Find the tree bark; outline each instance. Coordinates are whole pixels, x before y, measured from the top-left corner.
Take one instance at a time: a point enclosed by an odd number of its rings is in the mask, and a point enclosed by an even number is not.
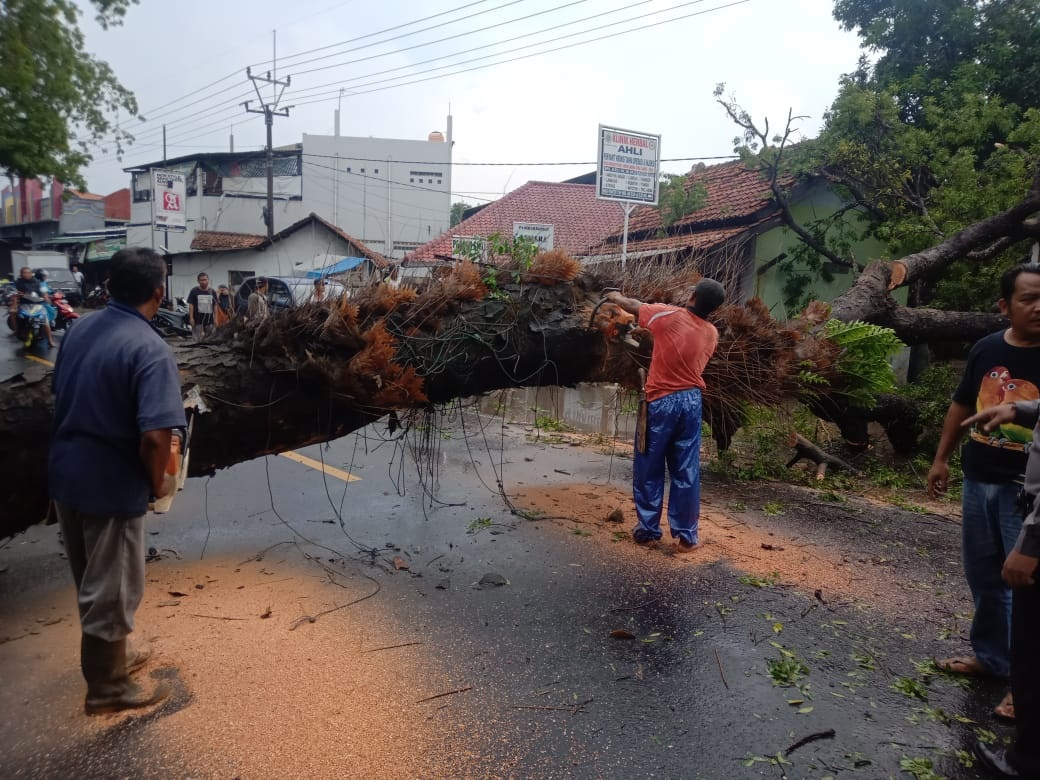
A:
[[[368,397],[342,395],[313,358],[318,353],[326,363],[347,362],[352,356],[318,340],[295,340],[292,320],[272,318],[258,330],[245,328],[219,342],[179,347],[175,349],[185,394],[202,399],[192,434],[189,476],[201,476],[252,458],[339,438],[382,417],[395,407],[376,404],[381,378],[375,374],[351,378],[371,385]],[[588,307],[584,291],[570,284],[553,287],[528,286],[508,300],[472,301],[439,320],[433,332],[399,339],[398,359],[414,367],[423,378],[423,390],[431,404],[502,388],[541,385],[571,386],[582,381],[608,381],[607,344],[599,332],[588,327]],[[0,384],[0,462],[6,486],[0,504],[0,539],[45,517],[47,482],[46,462],[53,408],[49,369],[32,362],[23,373]],[[257,356],[248,349],[250,343],[283,334],[283,354]],[[446,333],[451,333],[453,351],[445,357]],[[390,329],[401,326],[389,316]]]

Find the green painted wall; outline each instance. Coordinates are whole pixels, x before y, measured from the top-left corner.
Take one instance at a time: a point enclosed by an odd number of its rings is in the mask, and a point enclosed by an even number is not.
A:
[[[792,250],[801,243],[797,236],[785,227],[776,227],[759,236],[754,243],[754,267],[749,294],[761,298],[775,318],[783,320],[797,315],[799,311],[787,311],[783,299],[783,286],[786,280],[786,272],[776,264],[760,274],[759,271],[781,253],[792,254]],[[801,224],[831,215],[844,204],[828,186],[820,184],[811,187],[791,208],[794,218]],[[826,301],[831,301],[851,286],[857,277],[854,271],[835,273],[831,283],[818,278],[813,287],[812,297]],[[877,259],[887,259],[889,256],[883,244],[872,238],[853,245],[854,258],[863,265]],[[896,299],[905,305],[907,289],[903,288],[895,292]],[[855,216],[849,213],[844,218],[854,225]]]

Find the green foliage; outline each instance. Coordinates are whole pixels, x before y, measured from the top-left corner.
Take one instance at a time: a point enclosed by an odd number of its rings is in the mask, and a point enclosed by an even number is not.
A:
[[[659,187],[659,204],[658,208],[663,226],[666,228],[702,207],[707,197],[707,192],[704,186],[698,182],[688,187],[688,179],[686,175],[663,174]]]
[[[872,226],[893,254],[906,254],[934,244],[971,223],[1011,206],[1026,194],[1040,150],[1040,5],[1030,0],[897,2],[893,0],[836,0],[834,14],[845,29],[856,31],[872,57],[862,59],[857,71],[844,77],[817,144],[818,163],[865,206]],[[1023,254],[1021,244],[983,266],[965,261],[952,265],[932,288],[923,289],[924,303],[953,309],[980,310],[989,307],[996,296],[996,279],[1005,267]]]
[[[779,643],[771,641],[770,644],[780,652],[780,659],[767,659],[767,670],[774,686],[781,687],[790,687],[795,686],[809,674],[809,668],[796,654]]]
[[[459,201],[452,204],[450,214],[450,227],[454,227],[460,223],[463,219],[464,212],[473,207],[472,205],[463,201]]]
[[[928,693],[926,686],[917,679],[905,677],[900,677],[890,686],[895,690],[901,693],[908,698],[913,698],[927,701]]]
[[[25,178],[50,177],[86,189],[80,170],[91,161],[91,147],[110,144],[119,154],[132,138],[116,121],[120,110],[136,116],[137,105],[132,93],[121,85],[108,64],[91,56],[85,49],[85,39],[79,27],[80,4],[70,0],[5,0],[0,15],[0,126],[0,174]],[[129,6],[137,0],[93,0],[98,22],[104,27],[120,24]]]
[[[933,762],[929,759],[925,758],[911,758],[903,757],[900,761],[900,768],[905,772],[909,774],[916,780],[944,780],[943,776],[937,774],[934,770]]]
[[[759,577],[749,574],[742,575],[739,579],[739,583],[756,588],[770,587],[778,583],[780,579],[778,572],[774,572],[765,577]]]
[[[489,527],[494,523],[490,517],[478,517],[470,522],[467,528],[467,533],[474,534]]]
[[[844,382],[841,387],[834,388],[832,394],[843,396],[854,405],[869,408],[873,406],[877,395],[893,391],[895,386],[895,379],[889,360],[905,346],[890,329],[858,321],[847,323],[831,319],[826,324],[827,339],[843,348],[836,364]]]

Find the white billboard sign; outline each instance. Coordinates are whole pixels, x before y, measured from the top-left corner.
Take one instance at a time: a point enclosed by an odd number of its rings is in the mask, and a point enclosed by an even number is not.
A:
[[[541,251],[548,251],[553,249],[554,245],[554,225],[541,223],[513,222],[513,234],[514,238],[524,237],[533,240]]]
[[[645,134],[599,125],[598,159],[596,198],[652,205],[658,204],[658,188],[660,173],[660,135]]]
[[[160,170],[153,170],[153,223],[156,228],[175,229],[186,229],[187,225],[186,208],[186,176],[182,173]]]

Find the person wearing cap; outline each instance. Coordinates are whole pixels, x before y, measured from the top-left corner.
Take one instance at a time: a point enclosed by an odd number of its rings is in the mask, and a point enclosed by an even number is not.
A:
[[[700,437],[702,414],[703,370],[718,345],[718,331],[707,317],[725,301],[725,290],[719,282],[705,277],[692,288],[685,307],[642,302],[615,292],[608,293],[606,300],[635,315],[639,326],[650,331],[655,341],[645,391],[647,402],[646,443],[645,452],[635,449],[633,467],[633,496],[638,520],[632,538],[640,545],[655,545],[662,536],[660,524],[663,507],[665,466],[667,462],[670,481],[667,522],[678,554],[697,550],[700,500]]]
[[[247,303],[247,319],[254,321],[263,321],[268,315],[269,310],[267,297],[268,289],[268,282],[266,278],[262,277],[258,277],[256,281],[256,289],[249,297]]]

